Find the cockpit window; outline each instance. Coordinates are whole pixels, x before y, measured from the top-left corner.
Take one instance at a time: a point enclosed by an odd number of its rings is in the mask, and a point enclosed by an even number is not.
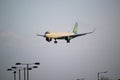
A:
[[[46,33],[45,31],[45,34],[49,34],[51,33],[47,31]]]

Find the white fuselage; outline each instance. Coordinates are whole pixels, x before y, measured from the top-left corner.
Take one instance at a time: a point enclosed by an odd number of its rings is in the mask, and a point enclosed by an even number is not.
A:
[[[48,34],[46,34],[46,37],[53,38],[58,38],[63,36],[67,36],[74,35],[74,33],[70,32],[51,32]]]

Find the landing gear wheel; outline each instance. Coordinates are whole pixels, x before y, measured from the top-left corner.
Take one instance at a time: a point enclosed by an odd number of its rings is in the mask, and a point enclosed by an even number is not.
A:
[[[55,43],[57,43],[56,39],[54,42]]]
[[[67,40],[67,43],[70,43],[70,40]]]

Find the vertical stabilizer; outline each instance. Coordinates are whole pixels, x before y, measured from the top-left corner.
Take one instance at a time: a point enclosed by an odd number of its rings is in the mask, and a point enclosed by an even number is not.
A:
[[[73,29],[73,33],[77,34],[78,28],[78,23],[76,21],[74,28]]]

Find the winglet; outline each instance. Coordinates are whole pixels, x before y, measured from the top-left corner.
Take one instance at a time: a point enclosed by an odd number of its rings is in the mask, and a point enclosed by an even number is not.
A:
[[[76,21],[74,28],[73,29],[73,33],[77,34],[78,28],[78,23]]]
[[[89,32],[85,34],[90,34],[95,32],[95,27],[92,32]]]

